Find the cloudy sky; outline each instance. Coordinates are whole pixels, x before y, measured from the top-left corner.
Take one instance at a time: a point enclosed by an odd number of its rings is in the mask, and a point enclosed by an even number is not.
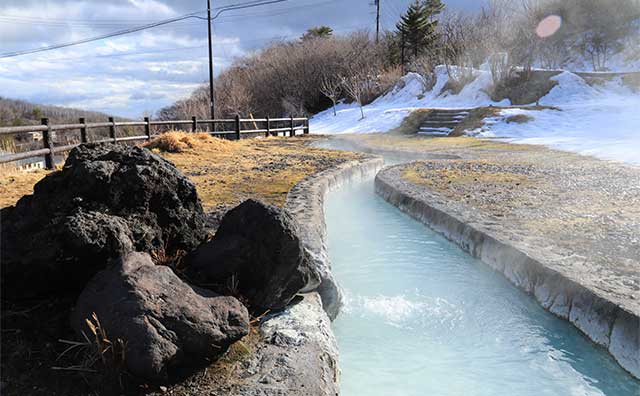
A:
[[[0,59],[0,96],[23,99],[38,103],[69,106],[100,111],[127,117],[141,117],[186,96],[208,78],[207,29],[206,20],[190,19],[132,34],[52,51]],[[31,49],[79,40],[196,12],[206,17],[206,0],[0,0],[0,54]],[[218,72],[239,56],[259,49],[274,40],[295,39],[311,26],[329,25],[338,33],[374,28],[375,14],[372,0],[288,0],[281,3],[249,9],[226,12],[214,22],[214,39],[215,67]],[[391,29],[411,0],[382,0],[382,27]],[[450,9],[476,11],[485,0],[444,0]],[[213,9],[249,0],[213,0]]]

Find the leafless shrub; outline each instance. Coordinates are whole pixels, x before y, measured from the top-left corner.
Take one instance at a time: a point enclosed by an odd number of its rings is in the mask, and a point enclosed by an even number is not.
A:
[[[321,39],[286,42],[273,42],[266,48],[249,56],[239,59],[216,79],[215,88],[215,98],[216,114],[222,117],[232,116],[239,113],[276,116],[305,115],[323,110],[349,95],[342,88],[342,77],[352,79],[349,75],[354,53],[361,60],[356,61],[371,67],[370,75],[375,77],[375,84],[367,84],[362,93],[364,102],[383,91],[386,84],[379,77],[389,75],[388,71],[393,69],[386,42],[382,40],[378,45],[367,32],[356,32],[345,36],[332,36]],[[158,114],[159,118],[166,119],[188,118],[194,115],[207,118],[209,98],[207,86],[195,91],[191,97],[162,110]]]

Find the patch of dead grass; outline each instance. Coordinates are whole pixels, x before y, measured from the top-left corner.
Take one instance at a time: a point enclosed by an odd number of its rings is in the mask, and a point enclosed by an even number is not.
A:
[[[361,141],[368,145],[381,148],[390,148],[429,153],[438,153],[461,150],[474,150],[489,151],[494,150],[525,151],[536,150],[538,146],[520,144],[522,145],[511,144],[495,140],[481,139],[466,136],[452,137],[428,137],[417,135],[409,137],[403,136],[394,136],[390,134],[369,134],[371,135],[357,136],[356,139]]]
[[[400,126],[389,131],[389,133],[399,135],[408,135],[415,134],[419,129],[423,122],[427,119],[429,115],[432,111],[431,109],[418,109],[411,111],[409,115],[403,120]]]
[[[284,138],[273,137],[260,139],[248,139],[237,141],[230,141],[212,138],[212,142],[207,141],[196,148],[179,153],[161,153],[166,158],[172,162],[196,184],[200,197],[206,210],[221,205],[236,205],[248,198],[256,198],[277,206],[284,204],[288,192],[296,184],[311,174],[327,169],[337,163],[361,157],[356,154],[311,148],[307,146],[308,138]]]
[[[529,115],[525,114],[519,114],[511,116],[510,116],[506,118],[506,122],[509,123],[513,123],[522,124],[527,123],[533,120],[533,117]]]
[[[3,170],[2,174],[0,177],[0,208],[13,205],[24,195],[32,194],[34,185],[48,174],[50,173],[50,171],[42,170],[28,171],[10,170]]]
[[[188,133],[175,131],[166,134],[144,145],[172,162],[189,178],[195,183],[205,209],[211,209],[220,205],[233,206],[248,198],[256,198],[271,204],[280,206],[284,203],[289,190],[296,184],[311,174],[327,169],[339,163],[361,157],[360,154],[310,148],[307,143],[315,137],[246,139],[235,141],[214,138],[205,133]],[[3,172],[0,176],[0,207],[14,205],[22,196],[33,193],[33,186],[50,172],[45,170],[31,172],[11,171]]]
[[[471,171],[467,169],[451,167],[447,167],[431,169],[427,169],[419,163],[405,167],[402,178],[415,184],[424,185],[435,189],[439,191],[445,191],[450,190],[456,186],[460,187],[477,184],[488,184],[502,186],[521,186],[529,183],[530,179],[526,176],[521,174],[505,171],[492,171],[485,169],[478,171]]]
[[[170,131],[165,133],[142,146],[153,151],[165,153],[181,153],[190,150],[200,150],[204,148],[210,149],[214,148],[219,151],[228,150],[230,141],[216,138],[206,133],[190,133],[179,131]]]

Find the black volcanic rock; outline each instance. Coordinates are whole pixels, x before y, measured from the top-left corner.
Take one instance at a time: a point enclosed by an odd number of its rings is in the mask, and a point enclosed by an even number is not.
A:
[[[320,283],[319,274],[313,269],[309,258],[300,241],[296,224],[286,212],[255,200],[248,200],[226,213],[213,240],[202,245],[186,258],[187,276],[196,283],[223,290],[234,290],[246,299],[252,313],[261,314],[268,310],[283,309],[302,289],[311,290]]]
[[[95,325],[94,313],[102,330],[113,345],[119,340],[123,341],[125,365],[128,371],[137,377],[160,383],[167,381],[172,370],[179,370],[184,373],[185,369],[196,368],[209,359],[214,359],[222,355],[232,343],[247,335],[249,330],[249,316],[246,308],[234,297],[220,296],[211,291],[189,285],[176,276],[169,267],[154,265],[149,255],[144,253],[130,253],[93,277],[79,297],[72,318],[72,324],[81,339],[93,339],[94,335],[87,324],[87,318]]]
[[[17,298],[67,291],[80,291],[91,277],[105,266],[110,259],[117,258],[129,251],[149,252],[163,250],[169,255],[181,250],[190,251],[205,239],[205,216],[194,185],[171,163],[143,148],[109,144],[105,145],[87,144],[72,150],[62,170],[51,174],[35,185],[33,195],[25,196],[13,207],[3,209],[0,214],[2,282],[3,293],[6,297]]]

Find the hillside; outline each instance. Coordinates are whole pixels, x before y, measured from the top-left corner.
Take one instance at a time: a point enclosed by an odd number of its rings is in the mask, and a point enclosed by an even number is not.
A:
[[[437,67],[435,85],[430,90],[421,75],[413,73],[406,75],[393,90],[364,107],[365,118],[361,120],[361,113],[358,105],[341,103],[335,117],[332,108],[314,116],[310,122],[313,133],[332,134],[389,132],[400,126],[407,116],[418,109],[433,108],[464,108],[501,107],[491,117],[481,120],[480,127],[467,130],[467,135],[485,138],[499,138],[505,142],[539,144],[601,158],[640,164],[640,158],[637,153],[640,142],[637,127],[640,123],[640,93],[635,89],[624,84],[621,78],[613,78],[589,85],[583,78],[569,72],[559,73],[549,79],[553,86],[548,92],[538,99],[538,104],[556,109],[535,109],[512,106],[510,100],[494,101],[489,94],[492,84],[490,72],[485,70],[475,70],[475,78],[457,93],[447,90],[449,78],[444,67]],[[510,116],[525,115],[526,123],[510,122]]]
[[[6,98],[0,96],[0,126],[14,126],[40,124],[41,118],[46,117],[50,119],[51,123],[70,123],[77,122],[80,117],[84,117],[89,121],[106,121],[110,115],[102,113],[58,106],[36,104],[25,101]]]

